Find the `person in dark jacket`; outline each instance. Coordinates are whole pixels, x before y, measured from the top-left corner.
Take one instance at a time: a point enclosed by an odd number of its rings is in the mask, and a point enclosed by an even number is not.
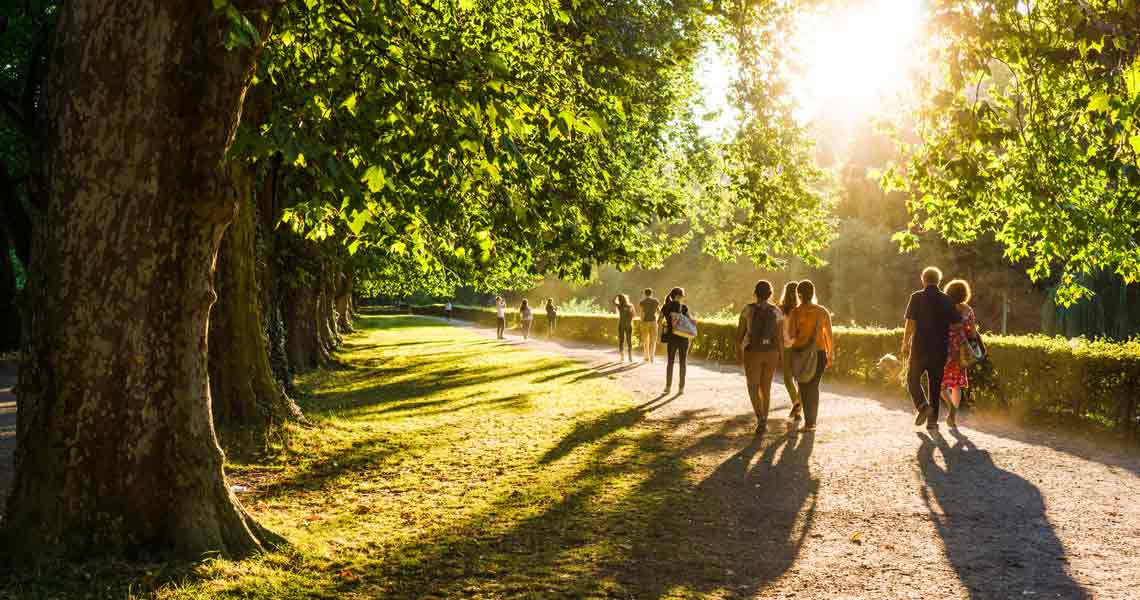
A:
[[[619,362],[625,363],[627,355],[629,362],[633,363],[632,350],[632,329],[634,317],[634,308],[626,294],[619,294],[615,297],[614,302],[618,315],[618,338]]]
[[[665,304],[661,310],[661,316],[663,331],[662,337],[667,346],[666,384],[664,393],[669,393],[672,386],[674,362],[679,362],[679,381],[678,394],[684,394],[686,375],[687,354],[691,340],[673,332],[672,322],[675,312],[691,317],[688,307],[683,303],[685,292],[682,287],[675,287],[670,291]]]
[[[949,331],[952,324],[960,323],[962,318],[953,299],[938,288],[942,279],[942,272],[934,267],[926,267],[921,276],[924,289],[913,293],[907,307],[905,317],[905,330],[901,349],[902,355],[909,355],[908,388],[917,411],[915,425],[920,426],[926,424],[928,430],[938,429],[939,402],[942,378],[949,351]],[[928,392],[923,389],[921,379],[926,374]]]

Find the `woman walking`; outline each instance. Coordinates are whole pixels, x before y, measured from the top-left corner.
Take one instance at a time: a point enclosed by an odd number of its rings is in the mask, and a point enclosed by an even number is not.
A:
[[[770,405],[772,377],[780,362],[785,339],[783,314],[779,308],[771,302],[773,291],[771,283],[762,279],[754,287],[755,302],[746,306],[739,317],[737,333],[737,362],[744,367],[749,397],[757,417],[757,433],[762,432],[766,426]]]
[[[545,309],[547,321],[547,338],[549,339],[553,337],[555,330],[557,315],[557,309],[554,305],[552,297],[546,299]]]
[[[676,312],[690,317],[688,308],[683,302],[685,295],[684,289],[680,287],[675,287],[668,294],[666,302],[661,311],[663,331],[662,339],[667,345],[666,385],[664,391],[665,395],[670,392],[672,385],[674,363],[679,361],[679,381],[678,394],[683,394],[685,386],[687,356],[690,340],[673,332],[672,322]]]
[[[629,362],[633,362],[632,351],[632,327],[634,315],[634,309],[627,295],[623,294],[619,294],[615,297],[614,302],[618,315],[618,338],[619,362],[625,363],[627,354]]]
[[[799,391],[805,422],[801,432],[811,432],[816,430],[819,407],[820,385],[823,375],[833,356],[833,340],[830,313],[827,309],[816,302],[814,285],[809,279],[797,283],[797,294],[800,305],[793,310],[788,320],[789,333],[792,343],[787,351],[801,356],[806,352],[816,353],[814,374],[804,382],[805,377],[800,377]],[[796,364],[798,357],[793,355],[791,363]]]
[[[495,298],[497,321],[497,339],[504,339],[505,337],[506,313],[505,315],[506,306],[504,300],[500,295]]]
[[[956,279],[947,284],[943,291],[955,302],[958,311],[962,318],[960,323],[951,324],[949,330],[949,352],[943,375],[941,395],[949,410],[946,425],[951,428],[957,428],[956,418],[961,401],[963,390],[969,387],[968,376],[968,365],[963,363],[961,358],[963,347],[968,341],[978,339],[976,315],[969,304],[972,297],[972,291],[966,280]]]
[[[523,299],[520,308],[520,315],[521,327],[524,340],[528,339],[533,321],[533,313],[530,307],[527,299]]]
[[[802,413],[802,405],[800,401],[799,389],[790,362],[791,353],[783,352],[781,356],[781,373],[792,407],[788,418],[794,421],[799,421]],[[791,281],[786,284],[779,302],[780,309],[785,318],[790,316],[792,312],[799,304],[797,293],[797,282]],[[791,346],[790,327],[784,326],[785,346]]]

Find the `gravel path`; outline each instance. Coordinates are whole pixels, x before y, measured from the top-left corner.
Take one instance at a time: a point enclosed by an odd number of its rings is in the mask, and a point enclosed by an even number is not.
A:
[[[686,449],[694,492],[723,508],[722,523],[706,524],[724,552],[725,580],[715,586],[662,571],[663,586],[682,585],[699,595],[774,598],[1075,598],[1140,599],[1140,450],[1111,441],[1051,430],[1035,430],[981,416],[968,417],[959,430],[930,434],[914,427],[910,402],[898,394],[824,381],[819,428],[813,436],[789,433],[785,420],[789,401],[783,386],[775,385],[771,425],[763,439],[756,439],[742,375],[736,367],[691,362],[685,396],[662,397],[664,358],[653,364],[619,365],[615,350],[581,344],[511,339],[506,343],[567,356],[585,364],[580,377],[607,377],[646,400],[645,419],[670,429],[673,442]]]
[[[0,365],[0,509],[6,499],[12,476],[12,462],[15,443],[16,413],[16,399],[12,389],[16,384],[16,373],[14,369],[5,368],[4,365]]]

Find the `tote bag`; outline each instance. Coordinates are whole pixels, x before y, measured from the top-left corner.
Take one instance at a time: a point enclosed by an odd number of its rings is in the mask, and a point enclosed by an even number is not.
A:
[[[697,329],[694,321],[688,316],[680,311],[673,313],[671,321],[672,329],[672,333],[678,336],[691,339],[697,337]]]
[[[815,328],[809,340],[801,347],[788,349],[792,374],[797,382],[804,383],[813,379],[819,366],[816,338],[820,331],[821,319],[817,316]]]

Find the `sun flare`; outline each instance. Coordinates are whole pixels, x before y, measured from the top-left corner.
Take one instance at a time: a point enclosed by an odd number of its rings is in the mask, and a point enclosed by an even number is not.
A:
[[[832,7],[806,14],[799,21],[795,40],[796,69],[791,78],[793,93],[805,116],[815,116],[822,110],[840,110],[849,115],[858,115],[876,111],[878,105],[904,89],[910,72],[917,65],[918,45],[923,18],[922,0],[867,0],[847,7]]]

